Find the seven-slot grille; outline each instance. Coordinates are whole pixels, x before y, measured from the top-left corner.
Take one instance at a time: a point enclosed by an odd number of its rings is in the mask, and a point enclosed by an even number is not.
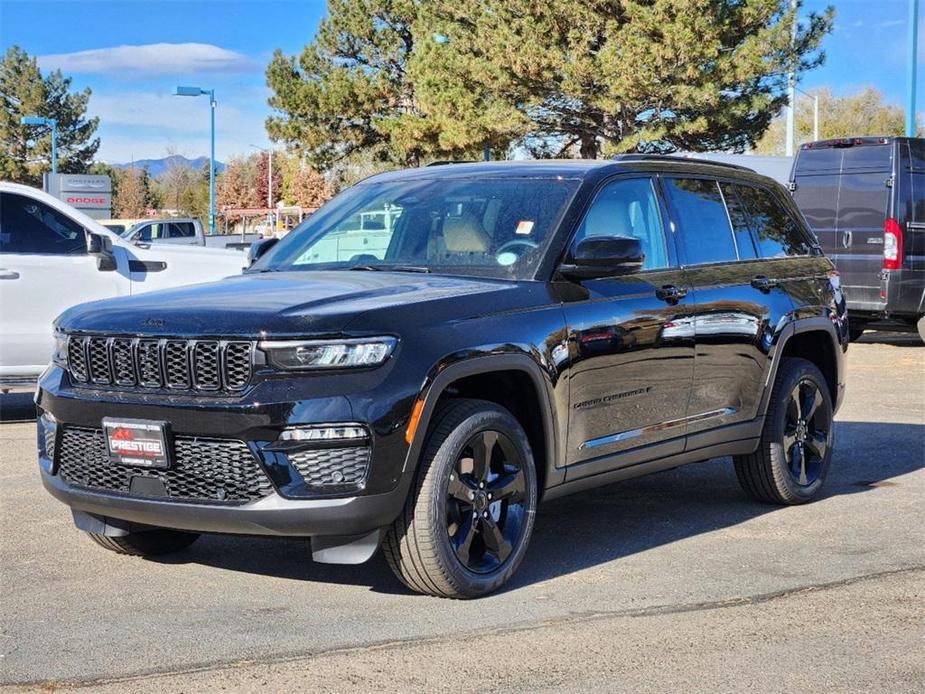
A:
[[[194,340],[159,338],[139,338],[71,335],[68,339],[68,367],[73,380],[80,384],[114,387],[179,390],[212,391],[241,391],[251,382],[254,346],[252,342],[221,340]]]

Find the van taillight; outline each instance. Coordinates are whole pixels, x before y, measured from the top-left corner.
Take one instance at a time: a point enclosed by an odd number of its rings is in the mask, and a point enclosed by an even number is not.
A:
[[[902,262],[902,234],[901,227],[895,219],[891,218],[887,218],[884,224],[883,270],[897,270],[901,268]]]

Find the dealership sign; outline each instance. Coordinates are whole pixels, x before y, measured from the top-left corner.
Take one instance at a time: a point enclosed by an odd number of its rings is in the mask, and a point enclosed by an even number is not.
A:
[[[84,212],[93,218],[102,219],[111,217],[112,195],[111,179],[107,175],[48,174],[45,180],[45,189],[51,194],[66,203]]]

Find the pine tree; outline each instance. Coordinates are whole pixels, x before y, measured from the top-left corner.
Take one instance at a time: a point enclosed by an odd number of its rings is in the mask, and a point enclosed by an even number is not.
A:
[[[510,140],[509,114],[486,108],[479,93],[447,102],[440,86],[417,81],[411,70],[413,56],[433,41],[430,30],[418,20],[423,4],[415,0],[328,0],[328,17],[322,20],[314,41],[305,46],[298,58],[276,51],[267,70],[267,82],[273,92],[268,102],[276,113],[267,120],[267,128],[272,138],[283,141],[304,156],[314,167],[324,170],[355,155],[400,165],[415,166],[434,158],[470,157],[478,154],[487,140],[504,149]],[[432,58],[441,59],[439,51]]]
[[[785,102],[786,73],[793,68],[799,74],[820,64],[825,56],[818,50],[822,39],[832,28],[833,9],[809,15],[791,39],[795,16],[783,0],[571,0],[436,0],[425,5],[424,23],[445,38],[442,61],[430,61],[421,69],[433,83],[451,85],[461,94],[487,92],[530,123],[527,143],[538,143],[551,154],[576,154],[590,159],[610,152],[740,149],[753,145]],[[422,50],[419,60],[426,61],[428,54]]]
[[[87,88],[79,92],[71,92],[71,78],[65,78],[59,70],[42,76],[35,59],[16,45],[10,47],[0,61],[0,179],[41,186],[43,172],[50,172],[51,146],[50,128],[42,126],[25,126],[19,121],[23,116],[30,115],[56,119],[57,135],[58,172],[63,173],[84,173],[90,165],[99,146],[99,138],[93,138],[99,119],[85,117],[91,90]]]

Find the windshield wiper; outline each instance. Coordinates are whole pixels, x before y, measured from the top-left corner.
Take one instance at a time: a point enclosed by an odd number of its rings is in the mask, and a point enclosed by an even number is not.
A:
[[[379,271],[398,272],[421,273],[431,273],[431,269],[423,266],[409,266],[391,265],[385,266],[363,265],[355,265],[348,268],[349,270],[362,271]]]

